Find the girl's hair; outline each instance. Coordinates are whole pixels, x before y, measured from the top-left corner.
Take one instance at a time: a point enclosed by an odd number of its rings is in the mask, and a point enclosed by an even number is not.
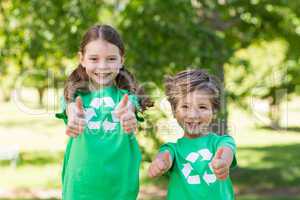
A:
[[[84,55],[86,46],[89,42],[94,41],[98,39],[101,39],[117,46],[119,49],[121,56],[123,57],[125,53],[125,49],[121,38],[115,29],[108,25],[97,25],[90,28],[85,34],[81,42],[79,51]],[[148,107],[153,106],[153,102],[149,99],[149,97],[145,95],[143,88],[138,85],[133,75],[123,66],[120,71],[115,80],[117,87],[121,89],[125,89],[139,97],[139,102],[143,112]],[[77,68],[71,73],[67,80],[66,85],[64,91],[64,97],[67,102],[73,102],[76,91],[89,92],[89,77],[86,72],[83,66],[80,63]]]
[[[187,94],[196,90],[200,91],[204,91],[209,94],[213,109],[214,113],[218,111],[220,107],[220,85],[215,76],[210,75],[204,70],[195,69],[193,70],[188,70],[177,73],[174,77],[169,76],[165,78],[165,83],[166,95],[171,105],[173,111],[175,112],[179,100],[187,95]]]

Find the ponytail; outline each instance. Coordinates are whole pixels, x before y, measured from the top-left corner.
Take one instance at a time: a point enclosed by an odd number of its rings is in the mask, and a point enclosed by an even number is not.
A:
[[[66,85],[64,89],[64,97],[66,101],[68,103],[73,101],[75,96],[76,91],[88,92],[89,90],[89,78],[85,70],[81,64],[79,64],[77,68],[71,73],[67,80]]]
[[[137,96],[139,100],[139,103],[143,112],[144,111],[149,107],[152,107],[153,105],[154,104],[146,94],[143,88],[138,85],[133,75],[123,66],[120,70],[120,71],[116,78],[116,84],[118,88],[127,90],[131,93]]]

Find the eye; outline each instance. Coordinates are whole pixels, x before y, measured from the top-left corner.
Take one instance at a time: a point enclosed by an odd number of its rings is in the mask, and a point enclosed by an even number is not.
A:
[[[199,105],[199,109],[207,109],[207,106],[205,106],[201,105],[200,107]]]
[[[181,108],[186,109],[188,109],[188,105],[185,104],[181,106]]]
[[[88,59],[92,61],[96,61],[99,60],[95,57],[92,57]]]
[[[107,60],[111,62],[116,60],[116,58],[114,57],[109,57]]]

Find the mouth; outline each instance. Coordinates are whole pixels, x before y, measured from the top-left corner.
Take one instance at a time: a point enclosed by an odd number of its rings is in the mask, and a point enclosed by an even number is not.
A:
[[[201,125],[201,123],[197,122],[185,122],[186,127],[190,129],[196,129],[200,127]]]
[[[98,72],[94,72],[93,74],[93,78],[92,79],[98,84],[102,85],[106,85],[111,83],[114,77],[114,73],[110,72],[105,73],[101,72],[102,73]]]
[[[190,134],[199,134],[204,132],[208,129],[207,128],[206,124],[199,122],[184,122],[184,126],[186,131]]]
[[[100,77],[107,77],[112,75],[112,73],[108,73],[110,72],[106,73],[94,73],[95,76]]]

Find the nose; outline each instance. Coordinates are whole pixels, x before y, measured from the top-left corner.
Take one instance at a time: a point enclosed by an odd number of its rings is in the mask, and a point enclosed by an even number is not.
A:
[[[97,67],[97,68],[101,69],[105,69],[106,67],[106,63],[103,59],[103,61],[100,61]]]
[[[200,113],[193,109],[190,109],[187,114],[187,118],[194,119],[196,119],[200,117]]]

